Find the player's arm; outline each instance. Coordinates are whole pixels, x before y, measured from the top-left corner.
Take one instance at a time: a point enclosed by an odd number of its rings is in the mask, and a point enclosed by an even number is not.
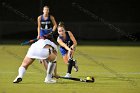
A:
[[[57,24],[54,17],[51,15],[50,18],[52,22],[53,26],[52,32],[53,31],[55,31],[57,27]]]
[[[39,16],[37,20],[38,25],[38,29],[37,27],[38,35],[37,37],[39,40],[40,34],[41,22],[40,23],[41,19],[41,16]]]
[[[72,50],[73,48],[74,50],[77,45],[77,42],[73,34],[71,33],[73,32],[68,31],[70,38],[73,42],[73,45],[71,46]]]
[[[71,49],[61,40],[58,36],[57,41],[58,42],[60,46],[64,47],[66,50],[71,51]]]

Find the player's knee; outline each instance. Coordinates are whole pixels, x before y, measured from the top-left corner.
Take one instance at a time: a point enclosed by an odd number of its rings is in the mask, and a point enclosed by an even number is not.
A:
[[[23,67],[27,69],[30,64],[33,64],[31,63],[35,60],[27,57],[25,57],[21,65]]]
[[[48,58],[48,61],[54,62],[57,56],[53,53],[51,53]]]
[[[70,59],[69,58],[68,63],[72,64],[70,63],[73,63],[73,61],[74,60]]]

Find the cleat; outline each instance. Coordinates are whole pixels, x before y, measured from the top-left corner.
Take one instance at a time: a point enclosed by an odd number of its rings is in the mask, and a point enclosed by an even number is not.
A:
[[[69,78],[71,77],[71,74],[67,73],[66,74],[64,77]]]
[[[49,84],[52,83],[56,83],[56,80],[51,79],[49,80],[45,80],[44,82]]]
[[[18,83],[22,81],[22,78],[19,77],[17,78],[12,82],[14,83]]]

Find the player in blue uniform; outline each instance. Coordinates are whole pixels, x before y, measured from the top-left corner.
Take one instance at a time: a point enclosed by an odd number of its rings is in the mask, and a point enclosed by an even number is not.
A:
[[[59,43],[60,47],[60,51],[63,57],[64,62],[69,65],[68,66],[67,72],[65,76],[66,77],[71,77],[72,66],[73,68],[73,65],[76,72],[78,71],[78,67],[75,60],[73,58],[74,52],[77,45],[77,42],[71,31],[66,31],[64,25],[63,21],[62,23],[61,21],[58,26],[58,31],[59,37],[58,35],[57,42]]]
[[[40,39],[44,38],[43,39],[47,38],[48,40],[48,37],[46,37],[49,33],[54,32],[55,32],[56,28],[57,28],[57,24],[54,17],[53,16],[49,14],[49,7],[48,6],[44,6],[43,11],[43,15],[40,15],[38,18],[38,34],[37,38],[39,39],[42,38]]]
[[[53,16],[49,14],[49,7],[48,6],[44,6],[43,9],[43,14],[39,16],[37,20],[38,22],[38,27],[37,31],[38,29],[38,34],[37,39],[48,39],[54,42],[54,39],[53,34],[55,33],[57,26],[57,24],[54,17]],[[40,62],[44,64],[44,66],[46,69],[47,71],[47,66],[48,68],[46,60],[40,60]],[[55,69],[55,74],[58,74],[56,73],[57,71],[56,70],[58,69]]]

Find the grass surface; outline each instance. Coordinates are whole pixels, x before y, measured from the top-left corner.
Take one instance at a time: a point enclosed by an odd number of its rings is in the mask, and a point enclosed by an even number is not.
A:
[[[82,45],[84,46],[78,46],[75,54],[75,58],[77,59],[79,67],[79,72],[72,72],[72,76],[75,77],[84,78],[87,76],[94,76],[95,78],[95,82],[93,83],[86,83],[80,82],[61,79],[58,79],[56,84],[46,84],[43,82],[45,77],[45,71],[43,65],[39,64],[37,60],[30,66],[25,75],[22,82],[18,84],[13,84],[12,82],[15,78],[17,74],[18,67],[19,67],[29,47],[29,46],[7,45],[0,45],[0,93],[140,93],[140,47],[138,46],[88,46]],[[58,72],[61,76],[65,75],[66,70],[66,66],[62,60],[62,58],[59,52],[58,59]]]

